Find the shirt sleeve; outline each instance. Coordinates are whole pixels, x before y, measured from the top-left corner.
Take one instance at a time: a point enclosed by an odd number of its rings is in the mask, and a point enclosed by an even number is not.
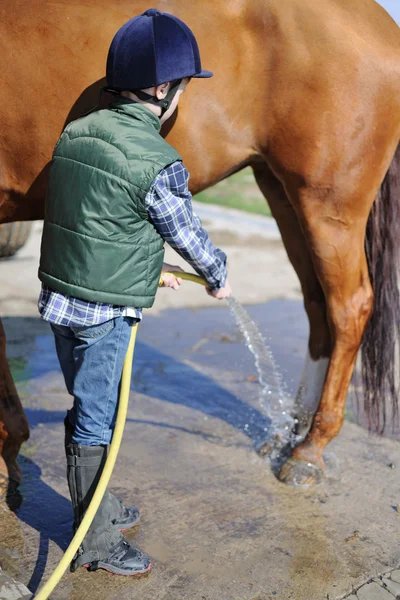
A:
[[[146,197],[146,207],[153,225],[165,241],[194,268],[196,272],[205,278],[211,289],[216,289],[224,286],[227,278],[226,256],[224,252],[214,246],[204,228],[200,219],[193,211],[191,200],[192,196],[188,188],[189,174],[180,160],[160,171]]]

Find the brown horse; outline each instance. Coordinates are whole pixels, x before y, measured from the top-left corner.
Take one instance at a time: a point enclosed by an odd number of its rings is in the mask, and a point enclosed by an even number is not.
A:
[[[297,446],[281,471],[281,480],[311,482],[317,469],[324,469],[322,450],[341,428],[347,391],[364,331],[364,360],[365,404],[372,425],[383,428],[387,399],[396,413],[397,393],[394,372],[395,344],[400,328],[400,301],[397,284],[400,219],[400,29],[375,0],[190,0],[157,0],[154,6],[179,16],[196,32],[205,66],[216,73],[212,81],[192,81],[175,121],[169,124],[168,141],[180,151],[191,174],[191,189],[194,194],[250,164],[278,223],[290,259],[300,279],[310,326],[309,352],[304,373],[302,401],[314,404],[315,416],[303,426],[305,440]],[[2,54],[0,120],[0,221],[39,219],[43,217],[47,167],[56,141],[66,120],[78,117],[96,104],[109,43],[117,28],[134,15],[148,8],[148,0],[87,0],[75,1],[12,0],[2,4],[0,45]],[[3,336],[1,401],[8,438],[4,443],[4,455],[10,466],[10,476],[19,479],[14,460],[17,447],[28,433],[5,361]]]

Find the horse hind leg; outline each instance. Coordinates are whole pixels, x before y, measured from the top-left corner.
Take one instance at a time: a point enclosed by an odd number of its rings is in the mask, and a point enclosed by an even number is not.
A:
[[[0,319],[0,483],[2,490],[1,495],[6,494],[10,485],[18,485],[21,480],[21,472],[17,460],[18,454],[22,443],[28,439],[29,435],[29,426],[12,377],[6,356],[6,338],[2,324]]]
[[[309,322],[309,337],[307,354],[300,385],[296,398],[293,415],[297,421],[296,432],[296,437],[305,437],[310,427],[321,396],[329,361],[331,350],[331,338],[327,319],[325,297],[315,271],[309,250],[297,216],[280,181],[274,176],[266,164],[259,164],[253,167],[255,177],[259,187],[269,204],[274,217],[277,223],[289,258],[299,278],[304,298],[304,304]],[[259,445],[258,450],[261,454],[267,454],[270,449],[269,440]]]
[[[339,432],[342,425],[348,388],[363,334],[372,312],[373,304],[373,295],[364,248],[364,242],[367,219],[375,196],[372,192],[366,195],[354,181],[353,187],[348,180],[348,189],[357,190],[346,198],[344,190],[325,189],[321,195],[316,187],[307,188],[293,194],[296,209],[302,220],[308,246],[311,250],[314,265],[326,299],[327,317],[331,334],[332,346],[329,364],[318,408],[310,430],[304,441],[293,450],[293,455],[282,467],[280,479],[286,483],[307,485],[319,481],[325,468],[322,455],[326,446]]]

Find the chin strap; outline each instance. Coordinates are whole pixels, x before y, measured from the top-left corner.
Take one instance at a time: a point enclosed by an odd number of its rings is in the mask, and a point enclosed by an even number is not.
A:
[[[161,107],[161,113],[160,117],[162,117],[169,108],[175,96],[182,81],[182,79],[177,79],[171,83],[171,86],[165,98],[159,100],[152,96],[140,90],[130,90],[141,100],[150,103],[156,106]]]

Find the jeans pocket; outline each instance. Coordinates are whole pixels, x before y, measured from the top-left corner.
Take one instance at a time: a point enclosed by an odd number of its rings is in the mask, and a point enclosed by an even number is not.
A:
[[[115,319],[112,319],[105,322],[99,324],[88,326],[71,326],[71,329],[76,337],[82,339],[88,339],[99,338],[105,335],[111,331],[114,327],[115,323]]]

